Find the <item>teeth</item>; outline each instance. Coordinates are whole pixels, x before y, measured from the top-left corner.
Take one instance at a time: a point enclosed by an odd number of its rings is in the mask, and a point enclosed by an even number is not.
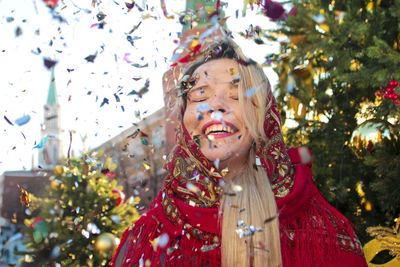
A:
[[[214,125],[213,125],[209,127],[205,130],[205,134],[207,135],[211,132],[223,131],[226,132],[230,133],[234,133],[234,130],[229,126],[224,126],[220,124],[216,124]]]

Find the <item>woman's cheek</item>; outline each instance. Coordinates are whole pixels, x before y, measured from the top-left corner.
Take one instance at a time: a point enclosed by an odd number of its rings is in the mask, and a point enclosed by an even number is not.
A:
[[[195,135],[199,134],[199,125],[200,123],[197,118],[195,110],[192,109],[194,108],[188,108],[184,114],[184,119],[183,121],[186,128],[190,135]]]

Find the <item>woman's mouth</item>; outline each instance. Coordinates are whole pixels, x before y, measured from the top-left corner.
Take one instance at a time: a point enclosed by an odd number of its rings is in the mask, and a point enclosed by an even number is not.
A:
[[[222,123],[218,121],[218,122],[213,121],[208,123],[203,126],[203,133],[208,139],[221,138],[232,136],[238,132],[238,129],[230,123],[226,122]]]

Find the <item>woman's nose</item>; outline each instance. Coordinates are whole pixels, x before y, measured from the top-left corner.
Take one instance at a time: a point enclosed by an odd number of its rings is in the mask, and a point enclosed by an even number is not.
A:
[[[226,102],[223,97],[224,96],[214,95],[209,103],[209,104],[211,108],[209,111],[209,113],[217,112],[218,111],[224,113],[227,111],[227,107],[225,102]]]

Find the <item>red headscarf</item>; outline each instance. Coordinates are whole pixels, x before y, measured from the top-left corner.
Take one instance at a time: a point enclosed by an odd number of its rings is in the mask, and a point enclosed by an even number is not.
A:
[[[221,234],[218,218],[219,202],[223,192],[221,185],[224,177],[201,152],[196,142],[189,134],[182,122],[184,109],[182,106],[178,124],[176,146],[170,154],[165,167],[168,173],[162,190],[147,212],[124,233],[112,264],[116,263],[127,266],[219,266],[221,262],[220,240]],[[294,148],[287,151],[281,132],[281,122],[278,108],[270,88],[268,91],[265,112],[264,129],[268,142],[259,142],[257,149],[257,155],[270,180],[277,201],[281,238],[281,249],[284,266],[329,266],[329,262],[346,258],[346,262],[357,265],[337,265],[341,266],[366,266],[361,247],[348,220],[324,200],[312,183],[311,164],[311,152],[304,148]],[[237,58],[241,65],[250,63]]]

